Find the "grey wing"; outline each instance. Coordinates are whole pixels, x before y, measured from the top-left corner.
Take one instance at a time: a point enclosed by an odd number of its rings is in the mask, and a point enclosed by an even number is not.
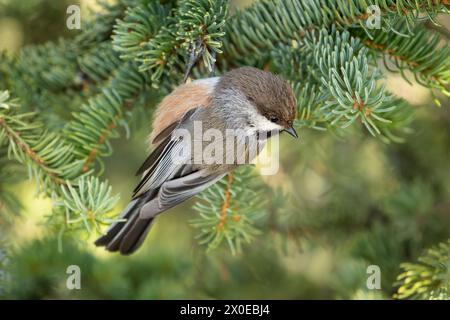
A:
[[[150,155],[138,171],[138,173],[144,172],[144,175],[137,187],[134,189],[133,199],[137,198],[143,194],[150,190],[159,188],[162,184],[173,176],[177,172],[185,166],[190,158],[190,146],[189,141],[184,140],[179,136],[173,136],[172,132],[178,128],[181,128],[186,122],[190,121],[192,117],[198,108],[188,111],[179,122],[177,126],[172,126],[173,130],[169,133]]]
[[[214,183],[223,177],[226,173],[214,173],[208,172],[204,169],[197,171],[191,171],[184,176],[163,183],[158,192],[154,197],[143,205],[138,208],[138,214],[131,217],[127,224],[109,243],[107,247],[110,251],[120,250],[124,254],[128,254],[134,252],[142,243],[157,215],[165,211],[195,195]],[[182,171],[192,169],[188,164]]]
[[[201,169],[203,170],[194,171],[179,178],[164,182],[161,186],[157,196],[141,208],[140,215],[140,219],[147,219],[155,217],[159,213],[167,210],[199,193],[219,180],[224,177],[226,173],[223,172],[217,173],[212,172],[206,169]]]

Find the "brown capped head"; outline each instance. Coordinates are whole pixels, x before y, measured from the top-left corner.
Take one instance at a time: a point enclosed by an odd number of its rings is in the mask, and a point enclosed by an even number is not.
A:
[[[255,106],[259,113],[265,117],[270,121],[286,129],[291,128],[297,115],[297,110],[295,97],[292,88],[289,83],[279,76],[266,71],[251,67],[243,67],[232,70],[223,75],[222,85],[226,85],[230,88],[236,88],[241,91],[248,100]]]

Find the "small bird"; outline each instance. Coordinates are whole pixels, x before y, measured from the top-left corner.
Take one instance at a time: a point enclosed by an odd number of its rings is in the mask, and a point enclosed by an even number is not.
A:
[[[221,76],[196,80],[179,86],[161,101],[155,113],[150,140],[151,153],[136,173],[143,176],[135,190],[131,201],[121,215],[120,219],[110,226],[106,234],[95,241],[96,246],[104,246],[106,250],[127,255],[133,253],[140,247],[158,215],[199,193],[219,180],[235,168],[252,160],[257,154],[248,154],[248,147],[238,151],[233,147],[234,156],[242,156],[243,151],[248,161],[244,163],[231,162],[212,163],[192,161],[199,153],[191,148],[195,141],[194,123],[201,123],[203,132],[213,129],[227,137],[233,132],[239,132],[238,140],[243,141],[253,136],[261,147],[271,135],[284,131],[297,138],[297,134],[292,125],[297,114],[296,101],[291,86],[279,76],[251,67],[242,67],[229,71]],[[181,129],[193,134],[194,138],[185,139],[175,132]],[[190,150],[184,158],[176,157],[184,147]],[[224,138],[216,142],[222,146]],[[205,141],[200,141],[201,145],[205,146]]]

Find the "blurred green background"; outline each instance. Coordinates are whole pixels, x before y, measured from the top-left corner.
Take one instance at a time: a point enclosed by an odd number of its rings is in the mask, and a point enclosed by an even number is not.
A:
[[[266,196],[272,200],[266,216],[260,223],[261,234],[238,255],[233,256],[226,245],[208,253],[195,239],[196,232],[187,222],[195,216],[191,201],[160,217],[142,249],[129,258],[112,255],[94,247],[90,239],[75,240],[65,239],[62,253],[58,252],[56,237],[43,226],[44,217],[50,210],[50,200],[35,197],[33,182],[22,182],[13,186],[23,202],[23,211],[14,221],[7,240],[10,247],[7,290],[2,298],[25,299],[198,299],[374,299],[391,298],[395,290],[395,277],[400,273],[399,264],[405,261],[413,261],[427,248],[447,239],[450,234],[450,107],[448,99],[442,98],[443,106],[439,108],[433,105],[429,91],[416,84],[410,85],[400,75],[392,74],[385,81],[389,90],[408,100],[416,113],[411,132],[402,144],[385,144],[357,130],[349,130],[339,137],[328,132],[302,130],[300,143],[292,143],[288,136],[281,139],[281,168],[277,175],[263,178],[272,189]],[[24,46],[73,35],[65,27],[66,9],[69,4],[80,3],[84,15],[89,15],[87,7],[96,8],[95,1],[41,0],[0,0],[0,49],[14,54]],[[117,212],[125,205],[137,180],[133,173],[146,156],[145,137],[149,130],[135,115],[132,138],[114,140],[114,155],[107,160],[105,175],[121,198]],[[66,284],[68,265],[79,265],[82,273],[81,290],[67,290]],[[367,290],[368,265],[377,265],[381,267],[382,290]],[[233,6],[245,5],[252,1],[234,1]]]

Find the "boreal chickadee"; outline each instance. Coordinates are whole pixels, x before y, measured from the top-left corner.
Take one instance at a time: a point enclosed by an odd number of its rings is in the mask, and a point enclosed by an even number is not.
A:
[[[113,253],[117,251],[125,255],[133,253],[140,247],[156,218],[161,213],[192,197],[219,180],[229,172],[241,164],[224,162],[220,163],[193,162],[192,158],[196,155],[194,150],[189,157],[181,161],[174,161],[175,155],[185,148],[188,141],[174,133],[181,129],[194,134],[194,123],[198,122],[202,123],[202,131],[213,129],[227,137],[229,129],[239,132],[242,138],[255,137],[260,145],[264,144],[269,135],[284,131],[297,138],[293,123],[297,113],[296,102],[291,86],[279,76],[251,67],[242,67],[230,71],[221,76],[197,80],[181,85],[161,101],[155,114],[150,141],[152,151],[136,174],[142,174],[142,179],[134,191],[133,198],[121,215],[120,220],[112,225],[105,235],[96,240],[95,245],[102,246]],[[246,148],[239,151],[233,148],[233,152],[248,152]],[[249,162],[257,153],[250,156]]]

